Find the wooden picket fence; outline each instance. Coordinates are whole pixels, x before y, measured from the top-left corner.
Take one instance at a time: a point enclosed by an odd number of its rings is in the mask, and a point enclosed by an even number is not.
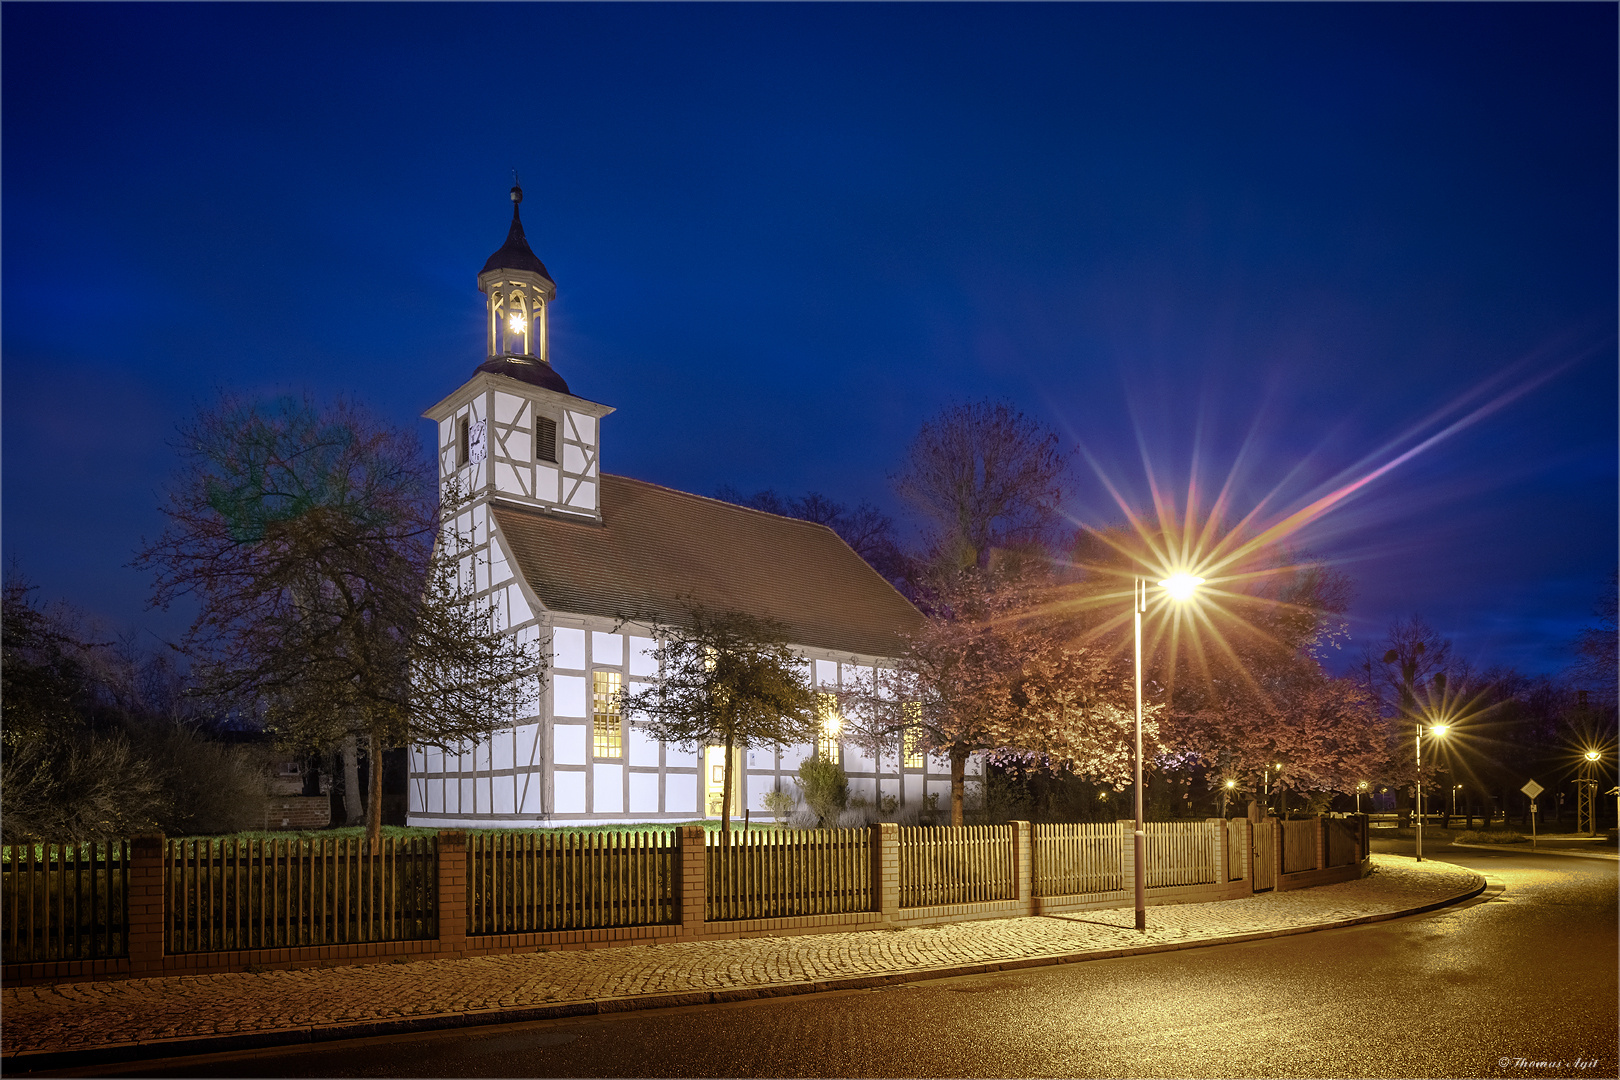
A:
[[[1121,891],[1127,887],[1124,877],[1124,854],[1130,838],[1125,827],[1117,823],[1038,825],[1032,828],[1033,896],[1046,897]]]
[[[1359,854],[1360,829],[1358,823],[1352,820],[1330,818],[1323,820],[1328,867],[1344,866],[1357,861]]]
[[[1245,817],[1226,821],[1227,839],[1227,881],[1243,880],[1248,872],[1249,823]]]
[[[7,962],[30,962],[108,958],[127,956],[127,901],[130,846],[127,839],[101,842],[62,843],[42,842],[7,845],[0,853],[0,944]]]
[[[1153,823],[1146,826],[1146,887],[1177,886],[1216,883],[1217,877],[1215,843],[1220,838],[1214,827],[1206,821]]]
[[[1316,821],[1312,819],[1281,821],[1283,849],[1283,873],[1294,873],[1316,869]]]
[[[935,827],[923,826],[899,828],[899,907],[906,908],[1000,900],[1016,898],[1015,861],[1015,826],[995,826]]]
[[[1254,839],[1254,874],[1253,891],[1273,890],[1276,885],[1275,854],[1276,850],[1276,832],[1269,821],[1263,821],[1255,826],[1253,833]]]
[[[526,831],[469,834],[467,848],[467,934],[475,935],[668,924],[676,919],[676,840],[668,830],[575,834]]]
[[[405,838],[383,837],[375,852],[364,838],[266,838],[238,837],[165,840],[164,853],[166,904],[166,949],[170,954],[369,942],[430,939],[437,936],[437,854],[435,837],[422,836]]]
[[[865,828],[794,831],[733,831],[728,838],[714,831],[706,837],[706,920],[711,921],[792,917],[867,911],[873,909],[871,832]]]

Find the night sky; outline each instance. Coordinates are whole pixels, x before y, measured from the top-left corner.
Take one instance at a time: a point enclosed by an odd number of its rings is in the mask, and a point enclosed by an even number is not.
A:
[[[967,6],[4,5],[3,22],[3,554],[41,589],[155,641],[183,629],[181,614],[145,611],[150,582],[126,564],[155,533],[177,424],[217,392],[346,394],[430,438],[420,412],[462,383],[483,358],[483,301],[474,276],[506,236],[513,167],[521,173],[528,238],[558,283],[552,360],[577,394],[618,408],[604,425],[604,469],[705,494],[721,485],[873,501],[902,516],[888,480],[921,422],[951,402],[1004,398],[1061,433],[1074,458],[1071,510],[1077,520],[1107,525],[1120,517],[1080,447],[1136,501],[1152,477],[1176,490],[1234,479],[1239,503],[1279,516],[1466,421],[1378,478],[1292,539],[1343,567],[1359,583],[1346,659],[1398,617],[1421,613],[1474,662],[1556,673],[1616,563],[1616,6],[1609,4]]]

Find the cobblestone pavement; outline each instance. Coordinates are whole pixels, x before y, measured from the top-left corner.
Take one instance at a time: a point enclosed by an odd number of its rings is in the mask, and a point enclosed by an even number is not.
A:
[[[1221,902],[1150,907],[1146,934],[1135,932],[1132,908],[952,924],[938,927],[710,942],[678,943],[317,969],[282,970],[3,988],[0,1046],[6,1054],[110,1048],[138,1043],[296,1030],[473,1012],[497,1013],[522,1007],[604,1002],[643,995],[693,994],[692,1002],[707,1001],[709,994],[842,979],[901,974],[1026,959],[1167,946],[1293,929],[1418,908],[1478,888],[1480,876],[1452,864],[1374,854],[1374,873],[1357,881]]]

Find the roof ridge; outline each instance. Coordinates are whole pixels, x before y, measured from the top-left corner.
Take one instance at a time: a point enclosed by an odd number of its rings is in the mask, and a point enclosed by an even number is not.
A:
[[[824,530],[838,536],[837,532],[828,525],[789,515],[776,513],[742,505],[713,497],[690,492],[649,481],[617,474],[602,472],[603,478],[611,477],[658,489],[689,498],[716,504],[743,513],[763,515],[775,519]]]

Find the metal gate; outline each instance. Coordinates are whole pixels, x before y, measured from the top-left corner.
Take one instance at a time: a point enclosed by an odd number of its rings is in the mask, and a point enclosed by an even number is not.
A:
[[[1254,882],[1253,887],[1256,892],[1275,889],[1275,848],[1277,832],[1276,823],[1269,819],[1256,824],[1253,830],[1254,846]]]

